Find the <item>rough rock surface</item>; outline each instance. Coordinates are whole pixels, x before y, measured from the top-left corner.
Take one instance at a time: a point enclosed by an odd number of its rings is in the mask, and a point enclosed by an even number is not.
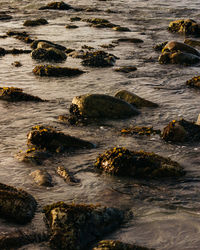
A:
[[[32,51],[31,56],[34,59],[43,61],[56,62],[61,62],[66,60],[67,58],[66,54],[62,51],[58,49],[51,47],[50,48],[42,49],[44,48],[39,48]]]
[[[190,19],[179,19],[181,20],[177,20],[170,22],[168,29],[171,32],[176,33],[180,33],[186,35],[200,36],[200,24],[196,23],[194,20]]]
[[[33,171],[30,175],[34,180],[36,184],[38,184],[40,186],[52,187],[53,186],[52,179],[51,175],[45,170],[38,170],[40,169]]]

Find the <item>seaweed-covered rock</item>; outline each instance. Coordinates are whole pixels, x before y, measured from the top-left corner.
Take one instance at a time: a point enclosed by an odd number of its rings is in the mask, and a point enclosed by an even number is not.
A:
[[[61,67],[57,67],[50,65],[38,65],[40,66],[36,66],[33,70],[33,73],[36,75],[42,76],[55,77],[70,77],[79,75],[85,72],[81,70],[76,68]]]
[[[128,176],[138,178],[151,178],[172,177],[179,177],[184,175],[183,168],[176,162],[168,158],[165,158],[156,154],[142,151],[131,151],[125,148],[113,148],[98,156],[94,166],[103,171],[113,175],[124,176]]]
[[[79,96],[73,98],[72,103],[72,104],[77,105],[77,108],[80,114],[81,115],[85,117],[98,118],[120,118],[133,116],[139,114],[139,111],[133,107],[133,106],[126,102],[117,98],[106,95],[100,94],[88,94]]]
[[[20,189],[17,189],[11,186],[10,186],[0,183],[0,214],[1,218],[5,218],[8,220],[18,223],[23,224],[27,223],[33,219],[36,208],[36,202],[33,196],[32,196],[26,192]]]
[[[26,20],[23,25],[26,26],[35,26],[44,25],[48,24],[48,21],[47,20],[43,18],[38,18],[40,19],[32,20]]]
[[[133,244],[128,244],[120,241],[112,240],[103,240],[99,242],[98,242],[97,246],[96,246],[91,250],[154,250],[151,248],[152,249],[144,247]]]
[[[194,123],[195,122],[190,122],[183,119],[182,119],[178,121],[174,120],[167,125],[163,130],[162,134],[162,138],[167,141],[175,142],[191,142],[200,141],[200,126]]]
[[[48,126],[36,125],[38,126],[34,126],[27,136],[28,138],[27,144],[32,147],[33,146],[37,149],[47,150],[51,152],[59,152],[72,149],[91,148],[95,147],[94,146],[91,142],[83,140],[80,139],[57,131],[53,128],[49,126]]]
[[[122,129],[121,132],[122,135],[136,135],[134,134],[142,135],[161,134],[161,131],[159,130],[154,130],[153,127],[139,126],[132,126],[134,127],[126,128]]]
[[[11,102],[26,101],[42,102],[43,100],[40,98],[36,96],[33,96],[29,94],[24,93],[22,89],[13,87],[0,87],[0,100],[11,101]]]
[[[62,51],[65,51],[67,48],[66,47],[52,42],[45,40],[36,40],[32,42],[31,47],[33,49],[42,48],[44,49],[48,48],[52,48],[52,47]]]
[[[105,234],[109,233],[115,229],[123,222],[124,216],[124,212],[119,210],[115,208],[110,208],[92,205],[76,204],[66,204],[62,202],[59,202],[48,206],[47,205],[44,209],[48,224],[50,228],[50,246],[56,249],[78,250],[89,249],[89,247],[93,242],[97,240]]]
[[[34,180],[36,184],[38,184],[40,186],[52,187],[53,186],[52,179],[51,175],[45,170],[38,170],[40,169],[33,171],[30,175]]]
[[[158,104],[152,102],[144,99],[140,97],[135,94],[125,90],[122,90],[118,91],[115,95],[115,97],[123,100],[131,104],[132,105],[136,106],[137,108],[148,107],[158,107]]]
[[[200,36],[200,24],[196,23],[194,20],[190,19],[180,19],[182,20],[177,20],[170,22],[168,29],[168,31],[175,33],[180,33],[186,35]]]
[[[193,78],[186,81],[186,85],[190,87],[200,88],[200,76],[197,76],[193,77]]]
[[[200,41],[199,40],[189,39],[185,39],[184,42],[186,44],[193,47],[200,47]]]
[[[117,72],[129,73],[137,70],[138,69],[134,66],[122,66],[124,67],[115,68],[114,70]]]
[[[62,166],[58,166],[56,171],[58,175],[64,179],[65,181],[66,182],[70,184],[75,184],[80,182],[80,180],[76,179],[66,168]]]
[[[39,10],[53,9],[56,10],[66,10],[73,9],[73,7],[67,4],[62,1],[60,2],[52,2],[50,3],[45,6],[40,7]]]
[[[31,55],[33,59],[44,61],[55,62],[61,62],[66,60],[67,58],[66,54],[62,51],[52,47],[44,49],[43,48],[39,48],[32,51]]]

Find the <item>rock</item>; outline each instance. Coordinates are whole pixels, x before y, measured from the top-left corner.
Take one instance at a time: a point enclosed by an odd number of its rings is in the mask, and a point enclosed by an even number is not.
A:
[[[193,47],[200,47],[200,41],[191,39],[185,39],[184,42],[186,44]]]
[[[4,218],[10,221],[18,223],[23,224],[27,223],[33,219],[36,208],[36,202],[33,196],[32,196],[26,192],[20,189],[17,189],[11,186],[10,186],[0,183],[0,214],[1,218]]]
[[[21,62],[17,61],[16,61],[11,64],[15,67],[21,67],[22,66]]]
[[[125,148],[113,148],[98,156],[95,165],[98,169],[113,175],[123,176],[127,176],[135,178],[152,178],[173,177],[179,177],[185,174],[182,167],[177,163],[168,158],[165,158],[156,154],[142,151],[131,151]]]
[[[26,20],[23,25],[26,26],[35,26],[44,25],[48,24],[48,21],[46,19],[40,18],[39,19],[33,20]]]
[[[114,69],[117,73],[118,72],[129,73],[137,70],[138,69],[134,66],[124,66],[122,67],[121,67]]]
[[[57,131],[53,128],[49,126],[48,126],[36,125],[38,126],[34,126],[27,136],[28,138],[27,143],[32,149],[33,145],[36,149],[40,150],[45,150],[56,153],[63,151],[74,149],[94,148],[94,144],[88,141],[82,140],[78,138]]]
[[[81,18],[77,16],[73,17],[71,17],[70,20],[72,22],[77,21],[81,21]]]
[[[186,85],[190,87],[200,88],[200,76],[197,76],[193,77],[193,78],[186,81]]]
[[[180,33],[186,35],[200,36],[200,25],[193,20],[191,19],[180,19],[182,20],[177,20],[170,22],[168,29],[168,31],[175,33]]]
[[[94,47],[86,45],[82,45],[81,48],[84,49],[90,50],[94,50]],[[86,55],[86,57],[87,57],[87,56]]]
[[[155,249],[143,247],[133,244],[129,244],[121,242],[122,241],[112,240],[103,240],[99,242],[98,242],[97,246],[96,246],[91,250],[155,250]]]
[[[74,177],[66,168],[62,166],[58,166],[57,169],[57,171],[56,171],[58,175],[62,177],[65,181],[66,182],[70,184],[76,184],[80,182],[81,181],[75,178]]]
[[[178,121],[174,120],[167,125],[163,130],[162,134],[162,138],[167,141],[176,142],[174,143],[181,142],[191,142],[200,141],[200,126],[194,123],[195,122],[190,122],[183,119],[182,119]]]
[[[92,27],[99,28],[112,28],[118,26],[105,19],[99,18],[90,18],[88,19],[83,19],[81,20],[89,23],[90,23]]]
[[[99,238],[106,234],[111,232],[117,228],[123,222],[124,218],[124,212],[117,209],[113,208],[102,207],[98,205],[72,204],[66,204],[62,202],[60,202],[44,207],[45,214],[50,230],[50,247],[57,249],[77,250],[90,249],[91,244]]]
[[[57,67],[50,65],[40,65],[38,66],[37,66],[33,69],[33,73],[36,75],[42,76],[55,77],[70,77],[79,75],[85,72],[76,68],[61,67]]]
[[[178,51],[180,52],[173,52],[175,53],[167,52],[163,52],[160,56],[158,60],[160,64],[170,64],[168,63],[174,64],[178,64],[186,66],[190,66],[196,64],[198,64],[200,61],[200,57],[197,56],[189,53],[182,52]]]
[[[29,44],[33,42],[33,41],[29,36],[29,35],[26,31],[22,31],[10,30],[12,31],[8,31],[6,34],[9,36],[12,36],[17,39]]]
[[[79,27],[76,25],[71,25],[69,24],[65,26],[67,29],[75,29]]]
[[[67,48],[61,45],[45,40],[36,40],[32,42],[31,47],[32,49],[43,48],[43,49],[50,48],[55,48],[62,51],[65,51]]]
[[[20,55],[18,54],[30,54],[31,52],[31,50],[16,49],[14,48],[10,50],[6,50],[6,52],[5,50],[6,54]]]
[[[66,10],[73,9],[73,7],[67,4],[62,1],[60,2],[52,2],[48,4],[45,6],[40,7],[39,10],[51,9],[58,10]]]
[[[115,97],[123,100],[134,106],[138,107],[136,108],[149,107],[158,107],[158,104],[152,102],[144,99],[140,97],[135,94],[125,90],[122,90],[118,91],[115,95]]]
[[[10,102],[27,101],[42,102],[45,101],[36,96],[33,96],[29,94],[24,93],[22,89],[13,87],[0,87],[0,100],[10,101]]]
[[[122,135],[136,135],[134,134],[142,135],[146,135],[150,136],[152,134],[161,134],[161,131],[159,130],[154,130],[153,127],[139,126],[133,126],[133,127],[122,129],[121,132]]]
[[[192,54],[198,56],[200,56],[200,52],[195,49],[192,47],[184,43],[182,43],[174,41],[171,41],[167,43],[164,47],[162,51],[163,52],[178,52],[180,51],[186,53]]]
[[[4,13],[2,11],[0,14],[0,21],[8,20],[12,19],[12,16]]]
[[[39,48],[32,51],[31,55],[33,59],[44,61],[55,62],[61,62],[66,60],[67,58],[66,54],[62,51],[52,47],[44,49],[40,48]]]
[[[154,46],[152,47],[157,51],[162,51],[164,47],[165,47],[168,42],[169,41],[165,41],[165,42],[157,44]]]
[[[6,52],[6,50],[5,49],[0,47],[0,56],[5,56]]]
[[[120,38],[115,42],[119,43],[117,42],[122,42],[137,43],[143,43],[144,41],[140,39],[136,38],[130,38],[122,37],[124,38]]]
[[[106,95],[100,94],[87,94],[85,95],[78,96],[73,98],[72,103],[72,104],[77,105],[78,110],[80,115],[91,118],[123,118],[132,116],[140,114],[138,113],[140,112],[131,105],[124,101],[117,98]]]
[[[113,48],[117,46],[113,44],[103,44],[101,45],[100,46],[100,47],[105,48]]]
[[[52,187],[53,186],[52,179],[51,175],[45,170],[38,170],[40,169],[33,171],[30,175],[34,180],[36,184],[38,184],[40,186]]]
[[[116,26],[112,28],[113,30],[121,32],[128,32],[132,31],[128,28],[126,27]]]

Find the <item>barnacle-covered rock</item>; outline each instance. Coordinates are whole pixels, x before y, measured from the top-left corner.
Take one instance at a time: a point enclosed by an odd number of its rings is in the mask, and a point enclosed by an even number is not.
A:
[[[18,223],[23,224],[27,223],[33,219],[36,208],[36,202],[33,196],[22,190],[0,183],[0,217]]]
[[[66,168],[62,166],[58,166],[56,171],[58,175],[64,179],[65,181],[66,182],[70,184],[75,184],[80,182],[80,180],[76,179]]]
[[[115,68],[114,70],[117,72],[129,73],[137,70],[138,69],[134,66],[122,66],[124,67]]]
[[[36,40],[31,43],[31,48],[33,49],[42,48],[44,49],[48,48],[52,48],[52,47],[62,51],[65,51],[66,49],[66,47],[52,42],[45,40]]]
[[[197,76],[193,77],[193,78],[186,81],[186,85],[190,87],[200,88],[200,76]]]
[[[154,130],[153,127],[139,126],[132,126],[134,127],[126,128],[122,129],[121,132],[122,135],[136,135],[134,134],[143,135],[159,134],[162,132],[159,130]]]
[[[58,49],[51,47],[49,48],[44,49],[42,48],[38,48],[32,51],[31,55],[33,59],[44,61],[55,62],[61,62],[66,60],[67,58],[66,54],[62,51]]]
[[[53,186],[52,179],[51,175],[45,170],[38,170],[40,169],[33,171],[30,175],[34,180],[36,184],[38,184],[40,186],[52,187]]]
[[[26,26],[36,26],[48,24],[48,21],[47,20],[43,18],[38,18],[40,19],[32,20],[26,20],[23,25]]]
[[[125,90],[122,90],[118,91],[115,95],[115,97],[123,100],[131,104],[132,105],[136,106],[137,108],[148,107],[158,107],[158,104],[152,102],[144,99],[140,97],[135,94]]]
[[[40,98],[36,96],[33,96],[29,94],[24,93],[22,89],[13,87],[0,87],[0,100],[11,101],[11,102],[26,101],[42,102],[43,100]]]
[[[133,107],[133,106],[126,102],[117,98],[111,96],[100,94],[88,94],[79,96],[73,98],[72,103],[73,104],[77,106],[77,110],[81,116],[91,118],[120,118],[133,116],[139,114],[139,111]]]
[[[66,10],[73,9],[73,7],[68,4],[67,4],[62,1],[60,2],[52,2],[50,3],[45,6],[40,7],[39,10],[53,9],[56,10]]]
[[[123,148],[113,148],[100,155],[95,162],[95,166],[99,169],[103,171],[113,175],[124,176],[128,176],[136,178],[151,178],[172,177],[178,177],[184,174],[183,168],[176,162],[168,158],[165,158],[156,154],[142,151],[131,151],[127,149],[122,147]]]
[[[33,70],[33,73],[36,75],[42,76],[55,77],[70,77],[79,75],[85,72],[81,70],[76,68],[60,67],[58,67],[50,65],[38,65],[40,66],[36,66]]]
[[[163,130],[162,134],[162,138],[167,141],[175,142],[191,142],[200,141],[200,126],[194,123],[195,122],[190,122],[183,119],[182,119],[178,121],[174,120],[169,123]]]
[[[96,246],[91,250],[154,250],[151,248],[152,249],[144,247],[133,244],[128,244],[120,241],[114,240],[103,240],[99,242],[98,242],[97,246]]]
[[[100,238],[105,234],[109,233],[114,230],[123,222],[124,218],[124,212],[119,210],[115,208],[110,208],[93,205],[77,204],[66,204],[62,202],[60,202],[47,206],[44,209],[47,221],[50,228],[50,246],[56,249],[79,250],[88,249],[92,243]]]
[[[200,24],[196,23],[194,20],[190,19],[180,19],[182,20],[177,20],[170,22],[168,29],[168,31],[175,33],[180,33],[186,35],[200,36]]]
[[[94,146],[91,142],[83,140],[80,139],[57,131],[53,128],[49,126],[37,125],[32,128],[32,129],[28,134],[27,136],[28,138],[27,142],[28,146],[34,147],[37,149],[47,150],[51,152],[59,152],[72,149],[91,148],[95,147]]]

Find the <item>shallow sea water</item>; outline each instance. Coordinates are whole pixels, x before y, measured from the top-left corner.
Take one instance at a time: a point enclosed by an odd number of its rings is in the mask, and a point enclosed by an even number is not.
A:
[[[1,115],[0,124],[0,182],[22,188],[32,194],[38,200],[38,209],[35,217],[29,225],[19,227],[26,230],[45,232],[46,228],[42,218],[42,206],[57,201],[91,203],[98,203],[108,206],[114,206],[124,209],[130,209],[134,215],[132,220],[107,238],[162,249],[192,250],[200,248],[200,169],[199,144],[191,145],[172,145],[161,140],[158,136],[144,137],[121,136],[119,132],[121,128],[133,125],[151,125],[160,130],[173,119],[184,118],[191,121],[195,121],[199,113],[199,99],[200,91],[187,88],[184,83],[192,77],[199,74],[199,67],[184,67],[175,65],[160,65],[157,60],[159,55],[153,48],[155,44],[169,40],[184,41],[184,37],[168,33],[167,28],[170,21],[181,18],[191,18],[198,21],[200,17],[200,8],[199,1],[159,1],[153,0],[123,1],[117,0],[97,1],[68,1],[73,6],[99,8],[100,12],[48,11],[38,11],[39,7],[50,2],[45,0],[28,1],[12,0],[1,2],[1,10],[14,17],[7,21],[0,21],[0,35],[4,35],[9,29],[27,30],[33,38],[43,39],[58,43],[69,48],[80,49],[83,44],[100,49],[99,45],[111,43],[121,37],[139,38],[145,40],[142,44],[122,43],[113,48],[105,50],[119,57],[115,66],[134,65],[139,69],[129,74],[118,73],[111,68],[86,68],[82,66],[79,59],[67,58],[66,62],[56,65],[77,67],[88,72],[76,78],[41,78],[33,75],[32,70],[38,63],[28,55],[6,55],[0,59],[0,86],[12,86],[22,88],[26,92],[51,101],[44,103],[14,103],[0,102],[0,111]],[[171,180],[161,181],[148,181],[114,177],[103,175],[95,171],[92,166],[98,154],[113,146],[124,146],[129,149],[151,151],[173,159],[183,165],[187,173],[185,177],[177,181]],[[119,89],[125,89],[137,94],[142,97],[159,104],[159,109],[142,109],[140,116],[125,120],[105,121],[99,124],[83,127],[73,127],[60,123],[57,118],[60,114],[66,114],[73,97],[79,95],[87,93],[100,93],[114,95]],[[45,124],[54,126],[66,133],[94,142],[98,147],[91,150],[82,150],[69,154],[65,153],[60,156],[48,160],[41,166],[37,167],[19,162],[14,156],[21,150],[26,149],[26,136],[31,127],[37,124]],[[132,32],[118,32],[108,29],[97,29],[90,27],[84,22],[80,21],[75,23],[80,28],[68,31],[65,27],[73,16],[88,17],[100,17],[105,18],[114,23],[130,28]],[[55,186],[51,188],[38,187],[28,175],[37,168],[46,169],[52,174]],[[57,165],[62,165],[68,168],[80,181],[80,185],[70,186],[54,173]],[[13,38],[0,39],[0,46],[6,49],[13,48],[28,49],[30,46]],[[41,17],[48,19],[49,25],[28,28],[23,27],[23,23],[26,19]],[[0,220],[0,232],[4,233],[15,230],[18,226]],[[21,249],[49,249],[46,243],[23,246]],[[11,65],[15,61],[22,62],[22,67],[17,68]],[[107,9],[111,10],[116,13],[108,13]]]

